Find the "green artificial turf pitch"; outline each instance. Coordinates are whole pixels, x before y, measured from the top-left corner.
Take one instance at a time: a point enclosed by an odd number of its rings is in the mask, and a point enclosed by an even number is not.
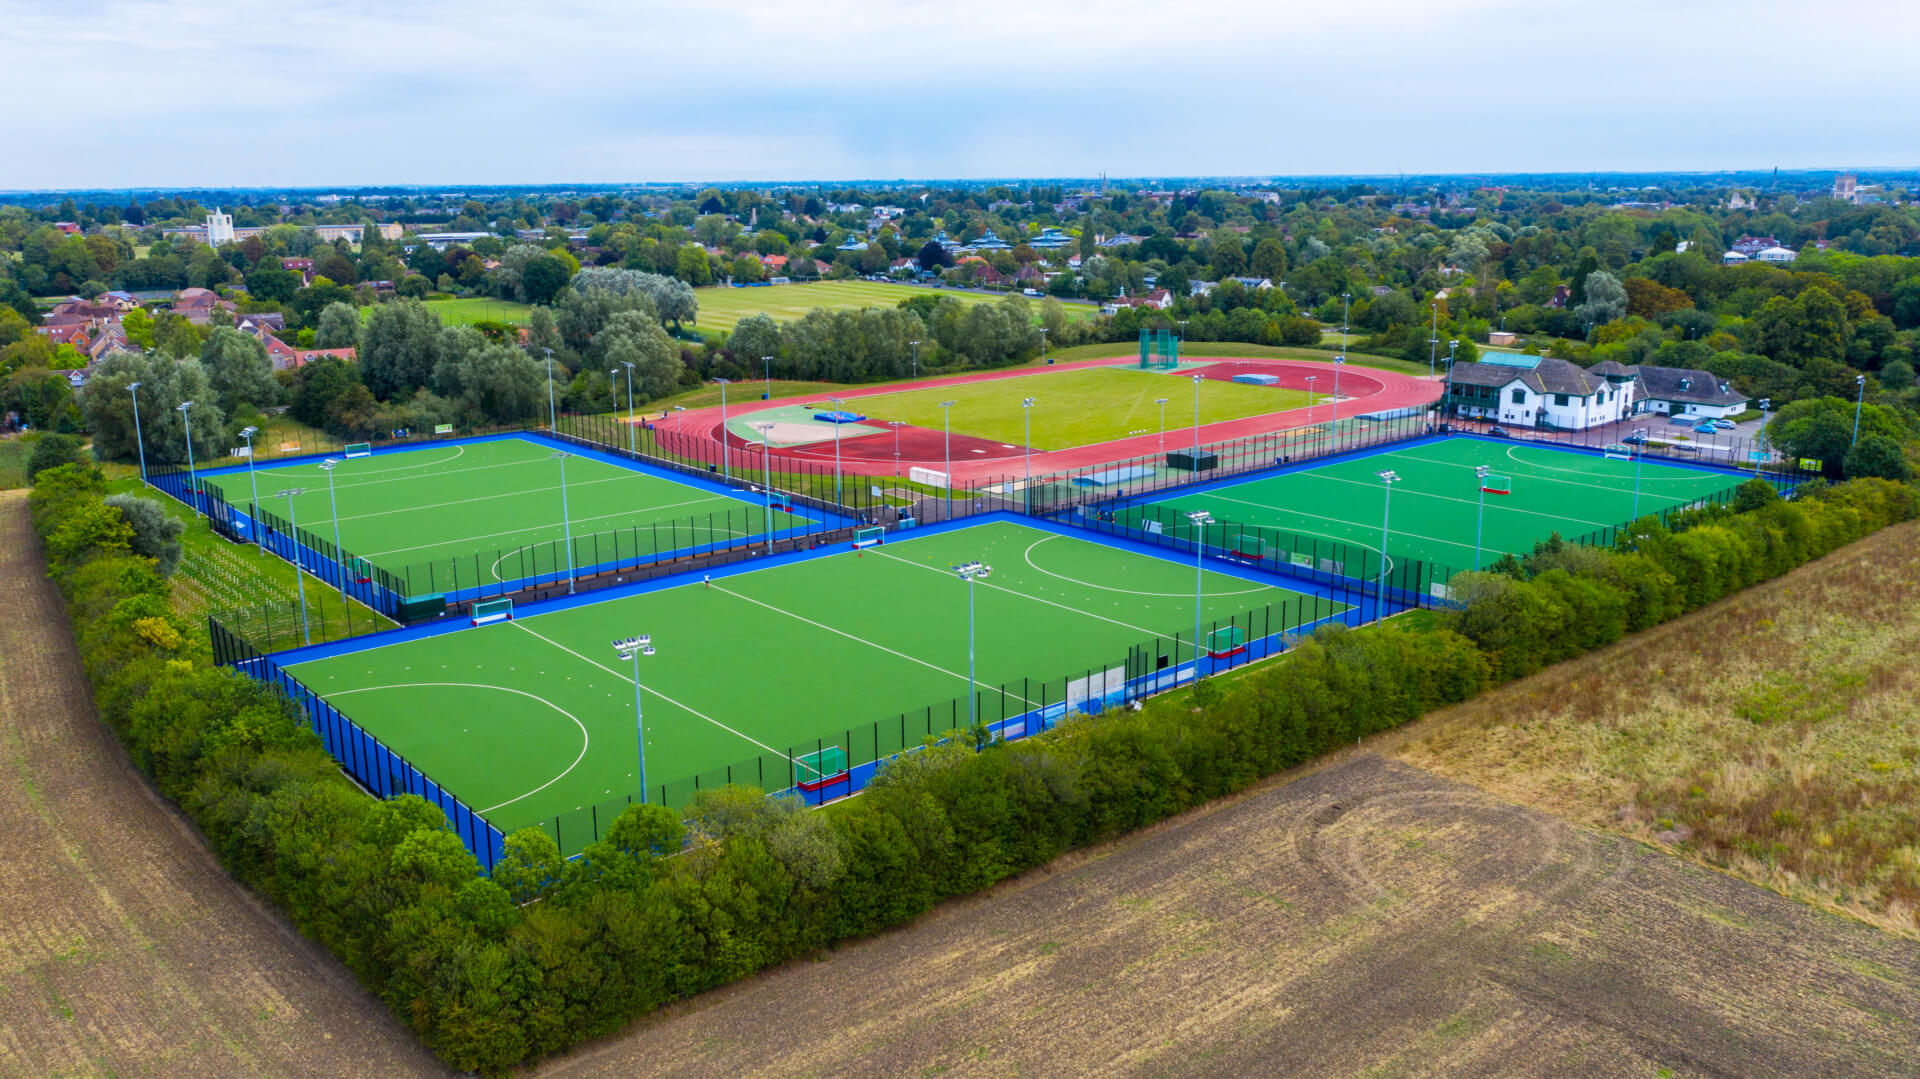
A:
[[[920,742],[926,733],[966,727],[968,590],[949,567],[978,558],[992,566],[992,575],[976,584],[977,670],[985,722],[1062,699],[1064,679],[1123,665],[1133,646],[1193,636],[1194,566],[1010,523],[994,523],[851,551],[600,602],[299,664],[290,672],[504,831],[556,822],[562,847],[574,851],[589,836],[596,806],[601,828],[638,788],[632,663],[618,658],[613,639],[649,633],[657,653],[640,659],[649,791],[670,805],[686,801],[697,773],[705,787],[733,780],[778,789],[790,784],[786,755],[808,753],[850,731],[854,765]],[[1347,609],[1336,602],[1209,570],[1204,583],[1206,625],[1285,603],[1255,625],[1273,632]]]
[[[1345,460],[1201,492],[1177,495],[1119,513],[1123,525],[1158,518],[1166,535],[1185,536],[1190,528],[1183,514],[1204,510],[1224,524],[1208,530],[1209,543],[1244,526],[1344,544],[1364,554],[1365,568],[1350,561],[1345,572],[1355,576],[1377,575],[1384,515],[1390,558],[1426,560],[1438,580],[1474,567],[1480,507],[1484,504],[1483,567],[1507,553],[1524,555],[1555,532],[1567,540],[1628,522],[1636,514],[1635,477],[1639,469],[1638,515],[1652,514],[1731,489],[1750,477],[1663,464],[1612,459],[1537,445],[1459,438]],[[1511,494],[1482,494],[1475,468],[1482,465],[1511,480]],[[1397,473],[1389,506],[1382,469]]]
[[[1022,399],[1032,396],[1032,446],[1037,450],[1058,450],[1160,432],[1163,412],[1156,399],[1169,398],[1164,414],[1170,446],[1185,444],[1194,421],[1194,385],[1185,374],[1115,366],[1040,371],[1027,375],[845,399],[845,408],[866,416],[876,426],[892,419],[939,432],[946,418],[939,402],[952,400],[952,431],[1018,446],[1027,444],[1027,419]],[[1200,424],[1211,424],[1304,407],[1318,399],[1303,391],[1209,379],[1200,383]]]
[[[454,591],[566,570],[559,463],[548,444],[520,438],[387,451],[341,461],[334,470],[333,495],[338,501],[340,542],[345,551],[405,580],[407,594]],[[766,534],[764,506],[576,453],[566,461],[566,509],[575,543],[575,565],[582,567]],[[295,524],[311,535],[331,544],[334,522],[326,472],[313,461],[256,470],[262,510],[287,518],[286,500],[274,496],[281,489],[304,488],[294,499]],[[247,471],[202,478],[229,503],[245,509],[254,491]],[[776,532],[807,525],[803,519],[775,509],[772,522]]]

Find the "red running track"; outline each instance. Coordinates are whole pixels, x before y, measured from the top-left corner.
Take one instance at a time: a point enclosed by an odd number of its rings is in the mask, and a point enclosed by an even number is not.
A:
[[[1201,442],[1212,443],[1256,436],[1334,418],[1428,404],[1439,396],[1439,385],[1427,379],[1347,365],[1339,371],[1341,401],[1202,426]],[[839,450],[843,471],[850,475],[903,475],[911,467],[944,469],[944,432],[915,426],[899,428],[899,454],[896,458],[892,431],[841,439]],[[1279,376],[1281,387],[1305,391],[1308,377],[1314,376],[1313,391],[1325,395],[1333,391],[1334,364],[1293,360],[1208,358],[1207,366],[1192,371],[1208,379],[1229,380],[1236,374],[1259,373]],[[1065,471],[1158,452],[1161,438],[1155,434],[1032,454],[1034,473]],[[952,439],[954,478],[966,482],[1006,476],[1024,456],[1022,448],[955,432]],[[845,401],[903,391],[1031,376],[1084,367],[1131,365],[1138,360],[1116,357],[1036,368],[1028,367],[843,391],[837,395]],[[650,421],[658,428],[693,436],[697,443],[711,445],[711,460],[720,460],[722,431],[719,407],[676,412],[669,417]],[[833,442],[773,449],[774,457],[815,463],[834,460]],[[749,444],[737,436],[727,436],[735,450],[746,450]],[[802,395],[777,400],[787,404],[820,396]],[[1171,443],[1176,448],[1191,440],[1182,436]]]

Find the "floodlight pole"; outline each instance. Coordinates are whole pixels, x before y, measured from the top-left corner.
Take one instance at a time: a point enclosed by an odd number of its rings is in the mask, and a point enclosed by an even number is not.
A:
[[[1479,486],[1474,568],[1475,572],[1481,569],[1482,558],[1482,546],[1484,526],[1485,489],[1485,481],[1491,470],[1491,466],[1482,465],[1474,467]]]
[[[636,717],[636,740],[641,798],[641,805],[647,804],[647,788],[644,741],[644,724],[639,667],[639,660],[642,655],[651,656],[656,651],[650,642],[650,635],[643,634],[633,637],[614,641],[616,651],[622,659],[630,659],[633,665],[634,696]]]
[[[1449,340],[1449,365],[1447,373],[1447,385],[1443,400],[1443,415],[1451,415],[1455,406],[1451,394],[1451,381],[1455,363],[1455,355],[1458,343],[1457,339]]]
[[[192,506],[197,516],[202,516],[200,501],[191,442],[191,433],[189,409],[194,402],[185,400],[177,408],[183,418],[187,454],[189,459],[189,491],[192,496]]]
[[[836,508],[843,505],[842,498],[841,460],[840,453],[840,432],[844,410],[844,402],[837,398],[828,398],[835,408],[833,427],[835,459],[835,483],[834,487]]]
[[[341,459],[329,458],[321,463],[320,467],[326,472],[328,478],[330,505],[335,544],[335,561],[340,574],[340,589],[343,605],[349,600],[346,589],[346,567],[340,535],[334,480],[334,468],[341,463]]]
[[[913,351],[912,363],[913,365],[913,379],[917,380],[918,376],[918,348],[920,343],[917,339],[910,341]]]
[[[1332,396],[1330,401],[1332,414],[1330,426],[1330,437],[1337,433],[1339,390],[1339,380],[1341,371],[1347,362],[1344,352],[1333,359],[1334,372]]]
[[[952,490],[954,481],[951,472],[951,433],[950,408],[958,403],[956,399],[940,402],[943,412],[944,440],[944,458],[946,494],[946,520],[952,520]]]
[[[143,487],[148,485],[146,465],[144,459],[144,445],[139,415],[137,390],[142,383],[135,381],[129,383],[128,388],[133,400],[133,410],[136,429],[136,445],[139,458],[141,476]]]
[[[723,479],[730,483],[730,445],[728,437],[727,418],[727,388],[731,381],[725,378],[715,378],[721,390],[721,401],[722,423],[721,439],[723,448]]]
[[[975,659],[975,578],[986,570],[985,565],[977,560],[954,566],[953,570],[960,579],[966,582],[968,587],[969,727],[970,732],[978,728],[978,688]]]
[[[763,435],[764,494],[766,546],[768,555],[773,554],[774,534],[771,500],[772,485],[771,472],[770,432],[774,425],[770,420],[753,424]]]
[[[1770,398],[1761,398],[1759,403],[1763,416],[1762,423],[1758,432],[1758,443],[1764,456],[1760,464],[1766,464],[1766,458],[1771,456],[1766,440],[1768,415],[1770,404]]]
[[[1864,391],[1866,376],[1864,374],[1855,376],[1858,389],[1852,435],[1850,446],[1857,445],[1860,421],[1864,398]]]
[[[1047,337],[1048,329],[1043,327],[1038,330],[1041,337],[1041,358],[1044,360],[1047,354]]]
[[[568,509],[564,462],[571,454],[565,451],[555,451],[549,456],[559,462],[560,480],[560,491],[562,498],[563,520],[563,532],[566,548],[569,585],[569,594],[575,594],[577,577],[574,565],[574,559],[570,529],[570,517]]]
[[[629,409],[628,425],[629,429],[629,445],[630,453],[637,453],[636,442],[637,437],[632,386],[632,375],[635,364],[630,361],[621,361],[626,371],[626,384]]]
[[[1313,416],[1314,408],[1316,403],[1314,399],[1314,384],[1317,380],[1317,375],[1310,375],[1306,377],[1307,391],[1309,395],[1307,426],[1311,429],[1314,423]]]
[[[550,435],[557,434],[556,410],[553,383],[552,368],[553,356],[551,347],[541,349],[545,354],[547,370],[547,379],[549,387],[550,422],[549,427]]]
[[[294,499],[305,491],[301,488],[278,491],[275,497],[287,497],[289,523],[292,539],[298,597],[302,620],[303,640],[305,644],[311,645],[310,625],[304,590],[304,577],[301,562],[301,547],[298,534],[297,517],[294,506]]]
[[[1023,412],[1025,423],[1025,482],[1023,486],[1023,504],[1025,513],[1031,516],[1031,482],[1032,478],[1031,465],[1031,409],[1037,401],[1034,397],[1025,397],[1023,401]]]
[[[1200,394],[1202,375],[1197,374],[1190,376],[1194,387],[1194,419],[1193,430],[1194,442],[1193,451],[1195,459],[1194,470],[1197,479],[1198,463],[1198,458],[1200,454]]]
[[[1194,677],[1199,679],[1200,673],[1199,659],[1201,650],[1200,629],[1202,620],[1204,535],[1206,526],[1212,522],[1211,514],[1206,511],[1195,511],[1187,514],[1190,521],[1195,527],[1194,538],[1196,580],[1195,599],[1194,633],[1192,644],[1194,652]]]
[[[249,425],[239,433],[247,441],[248,453],[248,466],[252,497],[250,505],[249,520],[250,533],[255,540],[257,549],[264,551],[259,538],[259,523],[257,519],[259,497],[258,493],[257,476],[254,465],[254,454],[252,438],[258,431],[257,427]]]
[[[1638,510],[1640,499],[1640,486],[1642,466],[1647,444],[1648,428],[1635,428],[1631,434],[1641,440],[1633,444],[1635,448],[1635,482],[1632,519],[1636,520],[1640,517]]]
[[[1430,330],[1430,368],[1429,375],[1432,379],[1436,373],[1437,353],[1437,300],[1431,303],[1432,315],[1432,324]]]
[[[771,395],[771,386],[770,367],[772,355],[762,355],[765,379],[765,390],[764,399],[770,401]]]
[[[1169,402],[1168,398],[1157,398],[1155,402],[1159,407],[1160,421],[1158,444],[1158,452],[1164,454],[1166,422],[1166,406]]]
[[[1381,550],[1382,557],[1378,581],[1376,601],[1376,622],[1383,621],[1385,616],[1385,586],[1389,557],[1387,553],[1389,536],[1390,502],[1392,485],[1400,479],[1393,470],[1383,470],[1377,473],[1385,486],[1385,497],[1383,501],[1383,526]]]

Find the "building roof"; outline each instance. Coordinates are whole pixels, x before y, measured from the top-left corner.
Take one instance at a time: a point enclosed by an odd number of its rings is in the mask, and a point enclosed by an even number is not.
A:
[[[1588,369],[1591,373],[1609,377],[1630,378],[1634,377],[1634,369],[1621,364],[1616,361],[1609,359],[1594,365]]]
[[[1636,374],[1642,398],[1721,406],[1742,403],[1750,399],[1710,372],[1696,369],[1676,369],[1647,366],[1628,368]]]
[[[1451,378],[1457,383],[1498,388],[1517,382],[1536,393],[1590,396],[1606,389],[1608,385],[1604,379],[1568,361],[1543,356],[1535,367],[1529,369],[1491,362],[1459,363],[1453,366]]]

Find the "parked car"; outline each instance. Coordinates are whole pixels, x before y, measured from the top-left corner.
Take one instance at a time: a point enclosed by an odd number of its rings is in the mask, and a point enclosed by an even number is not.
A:
[[[1712,434],[1717,433],[1718,429],[1713,422],[1709,421],[1700,423],[1693,428],[1696,433],[1707,434]]]
[[[1672,452],[1687,453],[1696,453],[1700,449],[1697,445],[1687,442],[1674,442],[1668,444],[1665,448]]]
[[[1622,439],[1623,444],[1636,445],[1644,444],[1647,440],[1647,436],[1639,434],[1632,434]]]
[[[1733,421],[1724,418],[1712,420],[1713,427],[1718,430],[1733,430],[1737,426]]]
[[[1501,426],[1496,425],[1488,428],[1486,434],[1491,437],[1502,438],[1506,438],[1511,437],[1509,432]]]

